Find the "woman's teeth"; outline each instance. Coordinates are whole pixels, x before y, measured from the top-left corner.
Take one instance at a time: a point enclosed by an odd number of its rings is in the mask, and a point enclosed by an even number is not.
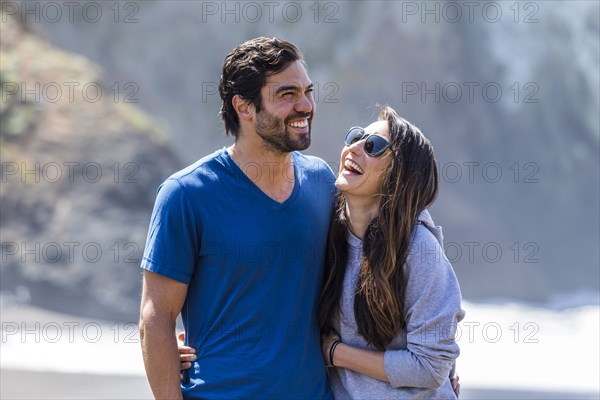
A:
[[[344,165],[346,169],[348,169],[352,172],[356,172],[360,174],[363,174],[364,172],[361,167],[351,160],[345,160],[345,161]]]

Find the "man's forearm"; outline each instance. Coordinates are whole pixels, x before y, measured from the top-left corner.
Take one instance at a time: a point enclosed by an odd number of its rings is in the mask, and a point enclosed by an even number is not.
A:
[[[174,331],[175,327],[173,323],[166,321],[160,322],[150,317],[150,320],[142,318],[140,322],[140,334],[145,367],[148,380],[155,398],[158,399],[182,399],[182,395],[180,385],[180,363],[176,340]]]

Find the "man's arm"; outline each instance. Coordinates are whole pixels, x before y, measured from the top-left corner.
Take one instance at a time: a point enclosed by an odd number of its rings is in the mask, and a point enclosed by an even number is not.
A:
[[[187,292],[187,285],[152,272],[145,270],[143,277],[143,286],[139,325],[143,356],[147,377],[154,395],[155,399],[182,399],[180,384],[180,359],[175,334],[176,319],[182,308]]]

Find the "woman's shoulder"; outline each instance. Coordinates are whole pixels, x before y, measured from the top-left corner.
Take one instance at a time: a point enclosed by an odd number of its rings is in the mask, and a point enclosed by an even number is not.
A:
[[[426,209],[420,213],[414,226],[411,241],[411,246],[430,243],[433,244],[437,243],[441,247],[443,248],[443,236],[442,227],[435,224],[428,210]]]
[[[409,247],[409,253],[407,259],[407,263],[410,269],[418,264],[420,270],[427,269],[425,266],[429,266],[434,269],[451,267],[449,261],[446,256],[444,250],[442,228],[434,224],[430,214],[426,209],[419,216],[418,220],[414,227]]]

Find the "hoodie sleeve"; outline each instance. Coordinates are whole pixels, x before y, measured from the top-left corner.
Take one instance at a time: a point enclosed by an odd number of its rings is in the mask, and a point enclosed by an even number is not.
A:
[[[406,265],[408,278],[406,298],[407,322],[407,348],[399,350],[387,350],[384,354],[384,368],[391,386],[399,387],[438,388],[449,378],[449,373],[459,353],[459,348],[455,341],[456,326],[464,317],[464,312],[461,308],[461,295],[459,285],[451,265],[445,255],[441,245],[432,232],[423,225],[419,225],[412,243]]]

